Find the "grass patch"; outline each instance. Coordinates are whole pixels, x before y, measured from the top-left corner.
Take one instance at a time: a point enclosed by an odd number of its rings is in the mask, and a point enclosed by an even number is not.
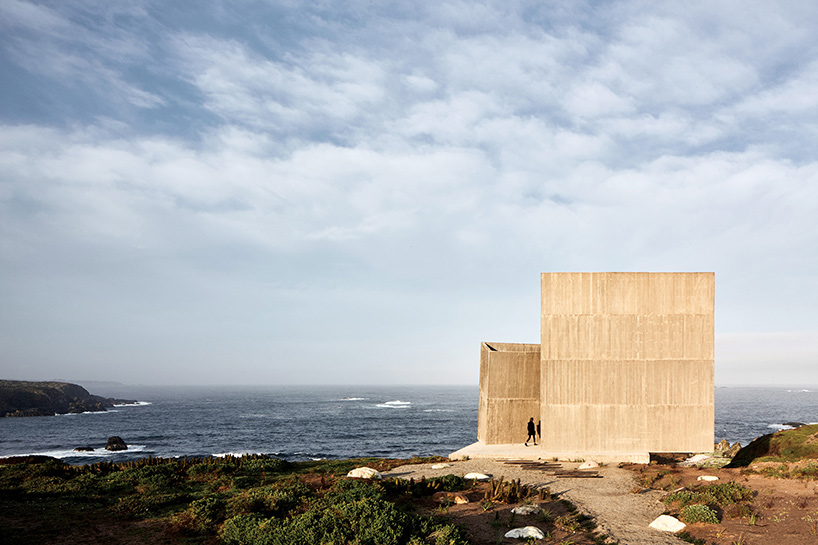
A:
[[[468,542],[460,529],[438,518],[417,515],[401,509],[401,498],[429,495],[439,490],[458,490],[468,486],[461,477],[449,476],[415,482],[392,480],[377,482],[341,478],[352,468],[364,465],[383,471],[409,462],[405,460],[361,459],[336,461],[291,463],[263,456],[227,457],[221,458],[186,459],[145,459],[133,462],[71,466],[54,459],[38,459],[0,465],[0,507],[7,536],[19,544],[53,542],[68,531],[80,535],[102,522],[109,526],[127,528],[132,520],[147,521],[186,538],[190,543],[216,540],[226,544],[355,543],[362,545],[418,543],[444,543],[448,545],[464,545]],[[438,459],[412,459],[417,464]]]

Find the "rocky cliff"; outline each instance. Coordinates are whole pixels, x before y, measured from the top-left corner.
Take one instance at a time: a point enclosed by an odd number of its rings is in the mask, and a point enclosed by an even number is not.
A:
[[[111,399],[91,394],[83,387],[75,384],[59,382],[35,382],[4,380],[0,380],[0,417],[25,416],[51,416],[56,414],[77,413],[92,411],[104,411],[115,404],[124,403],[135,403],[134,401]]]

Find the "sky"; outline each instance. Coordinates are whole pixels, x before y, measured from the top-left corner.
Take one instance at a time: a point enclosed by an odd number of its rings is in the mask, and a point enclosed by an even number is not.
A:
[[[585,271],[714,272],[716,280],[716,385],[818,385],[818,2],[804,1],[366,2],[98,0],[2,1],[0,5],[0,378],[28,380],[95,380],[145,384],[477,384],[480,341],[539,343],[539,273]]]

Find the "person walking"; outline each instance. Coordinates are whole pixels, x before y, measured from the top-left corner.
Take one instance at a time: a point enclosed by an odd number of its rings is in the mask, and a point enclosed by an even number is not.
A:
[[[533,441],[535,446],[537,445],[536,440],[537,440],[536,431],[536,426],[534,422],[534,418],[531,417],[527,425],[528,436],[525,443],[525,446],[528,446],[529,439]]]

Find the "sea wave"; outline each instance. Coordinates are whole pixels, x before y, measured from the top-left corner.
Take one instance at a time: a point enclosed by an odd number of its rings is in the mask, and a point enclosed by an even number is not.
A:
[[[411,402],[397,400],[393,401],[389,401],[376,405],[377,407],[382,408],[408,408],[411,404]]]
[[[116,410],[110,409],[109,410],[99,411],[86,411],[79,413],[66,413],[56,414],[55,416],[75,417],[76,416],[83,415],[106,414],[120,412]]]
[[[142,401],[137,401],[133,403],[129,403],[115,404],[112,406],[116,407],[140,406],[152,405],[152,402]]]
[[[220,458],[229,457],[237,457],[257,455],[266,454],[260,451],[237,451],[235,452],[215,453],[211,455],[214,457]]]
[[[342,401],[361,401],[366,400],[369,398],[357,397],[345,397],[340,400]]]
[[[1,458],[36,456],[47,456],[59,459],[70,458],[85,458],[98,457],[102,456],[107,457],[114,456],[120,454],[127,453],[146,452],[146,445],[129,445],[127,450],[119,451],[109,451],[104,448],[97,448],[91,451],[76,451],[72,449],[68,450],[57,450],[45,451],[17,454],[12,454],[0,456]]]

